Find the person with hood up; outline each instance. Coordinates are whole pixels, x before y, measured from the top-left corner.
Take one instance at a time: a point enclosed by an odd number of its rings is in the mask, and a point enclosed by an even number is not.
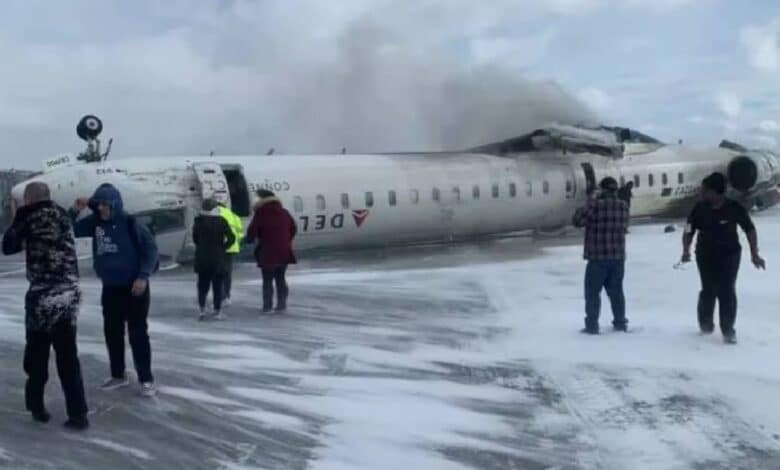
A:
[[[233,260],[239,254],[241,243],[244,237],[242,221],[239,216],[221,202],[217,202],[220,214],[228,224],[235,238],[235,242],[227,248],[226,264],[223,279],[223,305],[228,306],[231,300]]]
[[[697,232],[696,261],[702,284],[698,302],[698,318],[701,334],[711,334],[714,330],[714,310],[716,298],[719,305],[720,327],[725,343],[736,344],[736,333],[734,328],[737,311],[736,282],[741,256],[741,249],[736,227],[740,226],[746,235],[750,246],[751,260],[757,269],[766,269],[766,263],[759,253],[756,229],[746,209],[737,202],[725,197],[726,179],[722,173],[714,173],[703,180],[701,191],[702,200],[696,205],[689,216],[683,238],[683,253],[681,262],[685,263],[691,260],[690,247]]]
[[[281,312],[286,310],[289,290],[286,280],[286,271],[289,264],[295,264],[297,261],[294,254],[292,244],[297,231],[297,226],[292,216],[282,205],[280,200],[270,191],[263,189],[256,191],[259,199],[255,205],[255,213],[247,230],[246,243],[256,242],[255,254],[258,266],[262,270],[263,286],[263,313],[273,310],[274,282],[276,286],[277,299],[276,311]]]
[[[211,285],[213,292],[213,300],[214,318],[218,320],[224,320],[225,316],[221,312],[224,283],[224,278],[228,263],[228,255],[226,251],[235,243],[236,238],[228,223],[222,215],[216,201],[212,199],[205,199],[202,204],[202,213],[195,218],[193,226],[193,241],[196,246],[194,268],[198,278],[197,282],[198,298],[200,311],[199,320],[204,320],[206,316],[205,303]]]
[[[105,339],[109,356],[111,376],[102,386],[102,390],[112,390],[129,385],[125,363],[125,324],[127,329],[135,367],[143,396],[151,397],[156,394],[151,367],[151,347],[148,332],[148,316],[150,304],[150,292],[149,279],[156,268],[158,255],[156,243],[148,228],[124,211],[123,201],[120,192],[112,184],[104,183],[98,187],[90,200],[78,199],[71,213],[75,220],[80,211],[88,207],[93,213],[76,221],[74,227],[76,237],[92,237],[93,266],[103,285],[101,299],[103,311]]]
[[[39,181],[27,184],[24,193],[24,206],[17,211],[10,226],[3,235],[2,250],[6,256],[25,250],[27,278],[30,284],[25,299],[26,323],[26,344],[24,356],[24,369],[28,376],[25,391],[26,407],[36,421],[46,423],[52,418],[44,406],[44,390],[48,377],[50,348],[56,352],[56,366],[65,398],[68,419],[64,426],[76,430],[83,430],[89,427],[88,413],[77,347],[77,318],[81,294],[78,284],[79,274],[71,221],[66,212],[51,201],[49,187]]]
[[[617,197],[618,183],[614,178],[606,177],[600,183],[601,193],[598,198],[590,198],[585,206],[577,210],[573,220],[574,226],[585,227],[584,258],[588,261],[585,276],[585,298],[586,308],[585,327],[582,332],[588,334],[599,335],[599,321],[601,302],[601,290],[605,289],[611,302],[613,317],[613,328],[617,331],[627,331],[627,321],[625,313],[625,300],[623,286],[626,253],[625,246],[625,238],[629,215],[628,206]]]

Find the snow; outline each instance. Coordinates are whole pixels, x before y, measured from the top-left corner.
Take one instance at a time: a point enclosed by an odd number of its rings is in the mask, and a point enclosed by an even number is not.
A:
[[[147,461],[152,459],[150,455],[147,452],[111,441],[97,438],[87,438],[86,441],[127,456]]]
[[[22,404],[23,374],[5,374],[0,381],[7,393],[0,406],[0,459],[20,468],[42,466],[35,445],[45,435],[63,468],[100,467],[115,459],[119,468],[133,468],[132,459],[116,459],[116,454],[142,460],[144,468],[246,468],[397,469],[535,468],[588,469],[776,468],[780,453],[780,411],[773,406],[780,391],[780,330],[774,263],[780,263],[780,211],[756,217],[761,245],[771,271],[756,271],[744,256],[739,282],[738,346],[724,345],[719,335],[700,337],[695,314],[699,283],[695,266],[672,270],[680,255],[680,233],[664,234],[662,225],[634,225],[628,239],[626,278],[627,312],[635,333],[607,333],[594,337],[579,334],[583,321],[582,279],[585,267],[578,236],[539,242],[511,241],[412,254],[365,266],[350,259],[334,266],[294,269],[289,278],[293,293],[289,314],[257,316],[256,273],[235,276],[233,305],[226,322],[204,324],[181,312],[182,301],[192,303],[192,273],[172,270],[157,280],[151,326],[155,372],[161,393],[152,401],[137,398],[133,389],[107,393],[93,389],[107,371],[97,284],[86,282],[79,333],[82,363],[95,418],[78,457],[47,434],[49,428],[20,425],[13,413]],[[22,278],[10,277],[0,287],[0,359],[5,370],[18,370],[23,332]],[[62,413],[61,394],[54,379],[47,390],[52,413]],[[611,316],[606,298],[602,308],[602,327],[607,332]]]

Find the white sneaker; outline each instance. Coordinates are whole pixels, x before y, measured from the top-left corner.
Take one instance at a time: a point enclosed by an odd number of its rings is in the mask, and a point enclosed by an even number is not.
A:
[[[219,311],[216,311],[214,316],[214,320],[221,321],[223,321],[227,319],[227,316],[223,313]]]
[[[116,378],[112,377],[107,380],[102,384],[100,388],[105,391],[109,391],[117,389],[129,385],[129,381],[126,375],[121,378]]]
[[[153,382],[147,382],[145,383],[141,383],[141,389],[140,394],[144,397],[153,397],[157,394],[157,390]]]
[[[222,300],[222,306],[225,307],[229,307],[232,303],[230,298],[226,298]]]

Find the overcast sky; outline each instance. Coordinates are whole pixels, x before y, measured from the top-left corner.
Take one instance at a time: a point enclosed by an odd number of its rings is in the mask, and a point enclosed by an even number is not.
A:
[[[378,151],[462,148],[512,136],[549,121],[610,123],[632,126],[663,139],[716,144],[725,137],[776,148],[780,139],[780,2],[773,0],[524,0],[394,0],[264,0],[165,0],[75,0],[68,2],[5,0],[0,18],[0,137],[3,166],[38,168],[42,158],[83,149],[74,128],[81,115],[94,112],[104,120],[106,137],[113,135],[115,156],[167,154],[263,153],[271,146],[282,152]]]

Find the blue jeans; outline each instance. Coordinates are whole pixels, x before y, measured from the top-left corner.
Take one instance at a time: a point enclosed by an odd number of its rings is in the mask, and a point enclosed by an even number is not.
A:
[[[617,327],[625,326],[627,322],[625,315],[625,299],[623,289],[623,284],[625,265],[625,260],[600,260],[588,262],[585,277],[585,290],[586,310],[585,327],[590,330],[598,330],[601,302],[601,290],[605,289],[610,300],[613,314],[613,325]]]

